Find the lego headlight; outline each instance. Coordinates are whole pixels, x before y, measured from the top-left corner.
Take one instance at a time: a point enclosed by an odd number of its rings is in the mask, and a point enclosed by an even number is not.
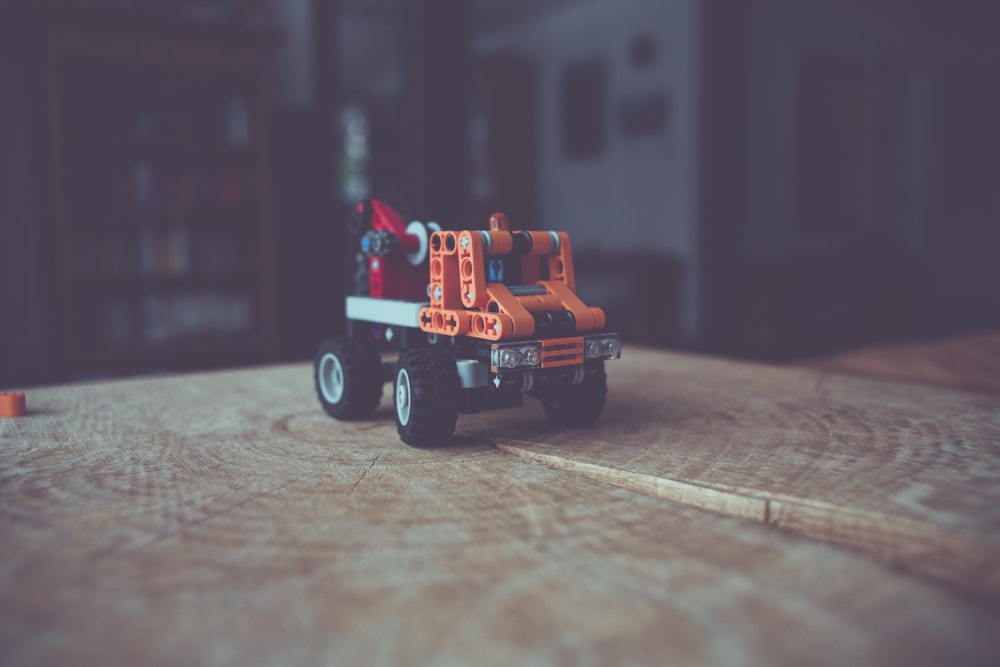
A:
[[[618,359],[621,355],[621,342],[620,335],[616,334],[607,334],[602,335],[586,337],[584,341],[584,354],[587,359],[596,360],[601,360]]]
[[[521,356],[520,350],[508,348],[499,351],[499,366],[505,368],[511,369],[516,367],[521,363]]]
[[[498,344],[494,349],[492,355],[492,364],[499,369],[535,368],[541,365],[541,341],[536,341],[527,342]]]
[[[541,350],[537,347],[527,347],[522,350],[522,357],[524,364],[532,366],[539,366],[541,359]]]

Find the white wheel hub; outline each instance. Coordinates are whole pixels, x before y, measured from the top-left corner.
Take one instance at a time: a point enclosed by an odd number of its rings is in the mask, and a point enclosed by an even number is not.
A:
[[[395,400],[396,412],[400,425],[407,425],[410,419],[411,407],[411,388],[409,376],[405,368],[399,370],[396,380]]]
[[[331,404],[338,404],[343,397],[345,381],[343,367],[338,357],[332,353],[327,353],[321,359],[319,366],[319,386],[325,400]]]
[[[428,254],[429,244],[429,234],[441,230],[440,224],[433,222],[429,222],[425,224],[419,221],[413,221],[405,228],[405,234],[415,236],[418,240],[418,249],[407,255],[407,260],[414,266],[420,265],[426,258]]]

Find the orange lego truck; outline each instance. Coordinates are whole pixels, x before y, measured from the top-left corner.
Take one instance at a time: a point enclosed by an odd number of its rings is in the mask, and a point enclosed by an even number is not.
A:
[[[621,336],[604,331],[605,317],[601,308],[587,307],[576,295],[570,240],[566,232],[510,231],[506,217],[499,212],[490,217],[488,230],[443,231],[434,223],[412,222],[405,226],[397,213],[385,203],[371,198],[358,204],[349,227],[360,239],[356,295],[346,297],[348,335],[325,340],[314,359],[314,380],[319,401],[328,415],[344,421],[371,418],[378,404],[386,381],[392,381],[397,429],[402,441],[415,446],[430,446],[452,437],[458,415],[520,406],[525,393],[540,400],[549,419],[562,426],[591,424],[601,415],[606,399],[605,361],[620,358]],[[388,345],[400,350],[396,362],[383,362],[380,350]]]

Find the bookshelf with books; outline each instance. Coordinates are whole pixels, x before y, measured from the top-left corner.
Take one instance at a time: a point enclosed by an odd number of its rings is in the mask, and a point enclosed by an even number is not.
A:
[[[47,156],[45,174],[47,245],[44,253],[52,269],[47,292],[56,330],[52,342],[64,378],[180,370],[267,361],[273,357],[278,335],[275,229],[270,214],[268,163],[264,128],[266,66],[277,40],[273,30],[109,14],[39,12],[27,23],[36,33],[41,76],[42,146]]]

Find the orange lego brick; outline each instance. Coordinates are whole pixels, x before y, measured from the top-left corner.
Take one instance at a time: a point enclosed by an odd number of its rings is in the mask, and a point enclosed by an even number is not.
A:
[[[17,417],[26,414],[26,401],[25,394],[21,392],[0,392],[0,417]]]

